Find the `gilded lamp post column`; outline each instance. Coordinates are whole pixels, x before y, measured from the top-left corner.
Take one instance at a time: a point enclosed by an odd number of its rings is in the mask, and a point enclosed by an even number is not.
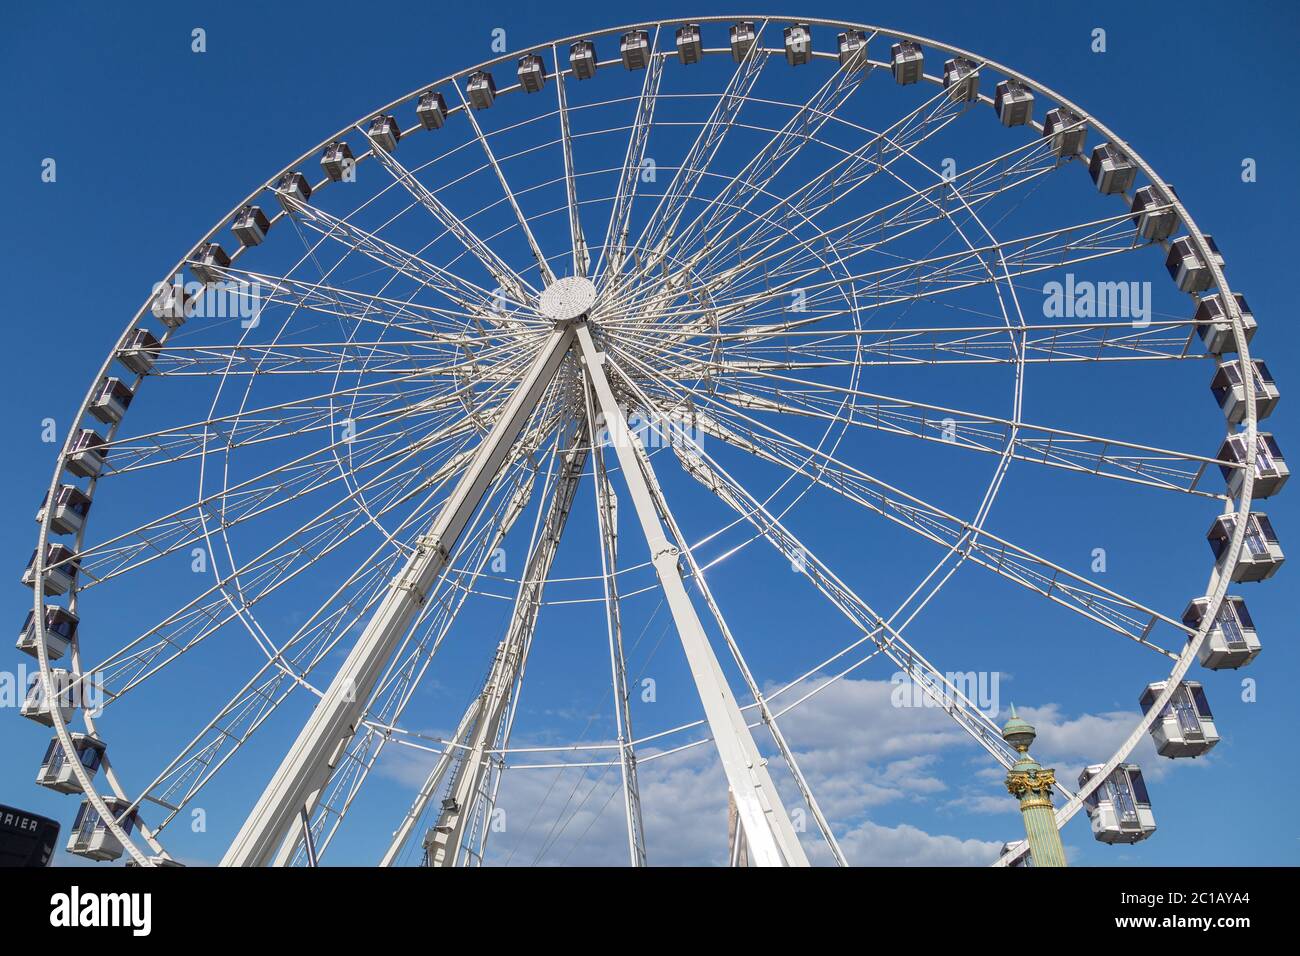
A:
[[[1065,853],[1055,821],[1051,797],[1052,787],[1055,783],[1054,769],[1042,768],[1027,752],[1036,736],[1035,729],[1027,722],[1017,716],[1013,704],[1010,718],[1002,730],[1002,737],[1019,752],[1020,757],[1007,774],[1006,785],[1010,793],[1018,797],[1034,866],[1039,867],[1066,867]]]

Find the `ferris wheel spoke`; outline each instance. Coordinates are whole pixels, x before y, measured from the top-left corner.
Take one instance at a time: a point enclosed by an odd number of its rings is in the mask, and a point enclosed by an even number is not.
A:
[[[733,229],[735,216],[721,227],[707,234],[701,248],[679,271],[683,277],[695,272],[724,281],[780,255],[781,235],[771,236],[777,230],[792,231],[791,221],[806,224],[882,172],[890,172],[892,166],[967,111],[965,105],[953,103],[945,93],[939,93],[883,131],[870,135],[861,146],[783,197],[771,196],[770,208]],[[845,232],[855,223],[868,223],[895,206],[909,210],[894,217],[905,222],[916,217],[914,204],[925,199],[937,206],[927,194],[974,187],[982,175],[1002,162],[1017,168],[1021,149],[977,166],[948,182],[943,181],[858,217],[837,229]],[[722,264],[734,257],[738,262],[724,273],[717,273]],[[1041,147],[1034,144],[1028,149],[1042,153]],[[760,184],[753,194],[767,191]],[[755,249],[746,259],[741,256]]]
[[[591,256],[583,231],[578,200],[572,138],[566,88],[569,71],[563,69],[561,55],[557,47],[552,44],[551,51],[552,59],[556,66],[556,78],[557,104],[561,130],[561,141],[564,165],[565,185],[572,250],[572,269],[575,276],[586,277],[591,263]]]
[[[800,291],[810,309],[819,306],[819,296],[851,283],[858,313],[931,298],[985,285],[1012,281],[1017,276],[1031,275],[1146,248],[1137,242],[1128,213],[1114,217],[1073,225],[879,269],[812,282],[823,269],[809,269],[758,293],[713,303],[721,325],[743,319],[750,308]],[[663,313],[668,321],[695,315],[695,309],[689,306]],[[789,322],[791,328],[809,327],[823,321],[820,315]]]
[[[757,28],[754,42],[737,67],[709,117],[675,173],[669,185],[651,213],[635,245],[646,259],[632,280],[633,285],[655,270],[666,257],[668,243],[672,241],[689,204],[695,197],[696,191],[709,169],[742,107],[749,98],[768,61],[768,54],[760,46],[762,35],[769,22],[764,20]]]
[[[417,438],[404,431],[363,437],[350,444],[345,441],[205,497],[194,503],[102,542],[83,546],[77,558],[89,581],[80,592],[206,541],[210,528],[230,530],[315,494],[331,491],[342,483],[345,494],[359,494],[374,487],[380,491],[427,472],[423,481],[436,482],[454,473],[463,463],[475,428],[469,420],[459,419],[446,428]],[[367,471],[389,465],[377,481],[353,488]],[[350,472],[340,469],[337,454],[346,451]],[[410,466],[394,472],[396,466]]]
[[[706,395],[687,396],[669,383],[659,382],[675,398],[657,403],[652,413],[671,417],[689,397],[691,421],[705,434],[804,477],[950,551],[959,551],[968,559],[1139,644],[1171,658],[1178,655],[1149,640],[1150,631],[1162,621],[1185,636],[1185,625],[1124,595],[1101,586],[969,522],[961,520],[922,499],[902,491],[820,449],[814,448],[735,408],[722,409]],[[704,408],[693,404],[703,398]]]
[[[357,126],[370,142],[372,154],[392,177],[432,214],[448,233],[454,236],[471,256],[476,258],[500,288],[517,301],[533,302],[538,291],[503,260],[460,218],[451,210],[390,152],[377,143],[363,127]],[[497,160],[459,86],[454,84],[463,106],[463,114],[470,124],[500,185],[535,258],[543,281],[549,284],[554,278]]]
[[[937,223],[947,223],[955,228],[962,215],[974,216],[976,210],[997,196],[1011,194],[1059,168],[1060,164],[1039,140],[979,164],[949,180],[939,177],[927,187],[912,187],[892,170],[893,160],[875,164],[866,176],[850,177],[839,193],[832,180],[828,197],[814,189],[798,198],[773,197],[773,209],[744,223],[732,235],[736,238],[751,230],[755,233],[730,251],[729,255],[694,273],[702,290],[697,297],[714,300],[726,289],[743,289],[761,279],[765,285],[800,266],[822,258],[819,248],[838,255],[841,248],[859,254],[884,250],[892,243]],[[814,217],[880,172],[885,172],[905,186],[907,194],[836,226],[818,229]],[[812,234],[797,239],[795,229],[799,223],[811,224]],[[683,268],[673,285],[680,286],[693,275],[691,268]],[[810,207],[800,199],[815,195],[819,201]],[[773,218],[777,209],[786,209],[780,219]],[[660,280],[654,289],[669,285],[668,280]],[[792,248],[782,247],[786,238],[794,244]],[[793,218],[796,226],[786,225]]]
[[[808,382],[792,377],[768,373],[751,373],[764,382],[729,383],[735,391],[715,391],[711,394],[721,402],[752,411],[819,418],[952,446],[960,449],[1002,456],[1008,445],[1015,460],[1219,499],[1227,498],[1223,492],[1201,488],[1204,477],[1218,468],[1239,469],[1241,464],[1112,438],[1096,436],[847,388]],[[781,384],[767,385],[767,379]]]
[[[642,172],[666,57],[658,51],[660,30],[656,28],[651,44],[648,62],[634,117],[605,236],[594,273],[596,284],[602,289],[612,284],[615,289],[620,286],[622,271],[627,259],[631,217]]]
[[[415,253],[380,238],[353,223],[296,200],[288,200],[295,221],[325,237],[335,241],[417,284],[441,294],[459,310],[482,317],[486,320],[509,323],[514,320],[513,310],[505,311],[503,306],[526,307],[532,302],[528,284],[515,286],[507,266],[499,278],[489,270],[502,292],[498,295],[462,278],[458,274],[432,264]],[[430,201],[440,202],[429,193]],[[377,149],[378,156],[389,155]],[[468,241],[471,234],[467,234],[462,241]]]

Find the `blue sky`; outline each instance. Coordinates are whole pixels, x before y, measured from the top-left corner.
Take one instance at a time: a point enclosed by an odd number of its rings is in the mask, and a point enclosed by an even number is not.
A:
[[[414,4],[315,4],[310,15],[281,4],[122,6],[56,3],[11,10],[0,43],[1,89],[13,133],[0,159],[13,354],[4,427],[11,460],[0,479],[0,533],[15,576],[5,599],[15,632],[31,601],[16,579],[36,539],[31,516],[48,481],[54,448],[40,441],[42,419],[55,418],[61,434],[103,357],[151,284],[239,199],[324,136],[422,84],[491,56],[491,31],[505,28],[511,50],[635,20],[725,14],[683,4],[625,3],[616,18],[595,4],[433,7]],[[1221,4],[1130,4],[1122,16],[1048,3],[975,5],[944,2],[906,8],[883,24],[967,48],[1017,68],[1103,118],[1158,169],[1225,254],[1232,286],[1247,295],[1261,326],[1253,347],[1287,392],[1298,360],[1289,253],[1299,203],[1289,175],[1300,137],[1288,111],[1296,93],[1292,57],[1300,14],[1283,4],[1238,3],[1236,39],[1205,46],[1224,21]],[[980,863],[1021,825],[983,756],[956,737],[941,715],[888,708],[890,667],[872,665],[789,716],[788,732],[826,794],[854,863]],[[1143,750],[1160,832],[1129,850],[1099,846],[1079,816],[1064,833],[1073,860],[1088,864],[1289,864],[1300,858],[1293,816],[1295,696],[1294,598],[1287,567],[1270,583],[1242,586],[1266,648],[1246,672],[1192,672],[1206,683],[1224,741],[1206,760],[1173,764]],[[965,568],[910,634],[942,669],[999,671],[1001,707],[1013,700],[1042,728],[1042,758],[1072,772],[1130,725],[1153,662],[1082,621],[975,568]],[[989,527],[1084,573],[1094,547],[1108,549],[1107,586],[1135,594],[1175,617],[1211,568],[1203,537],[1213,505],[1079,477],[1013,467]],[[1024,414],[1033,421],[1214,454],[1223,425],[1208,393],[1209,365],[1031,368]],[[793,587],[787,562],[751,546],[709,577],[765,685],[788,679],[842,641],[842,627],[807,587]],[[608,735],[604,635],[587,609],[553,608],[536,655],[520,734],[540,743]],[[503,797],[512,821],[580,806],[559,834],[512,825],[499,841],[498,861],[617,861],[619,813],[606,776],[524,771]],[[897,602],[936,554],[825,499],[810,495],[790,518],[809,545],[884,607]],[[720,778],[704,747],[646,769],[647,830],[667,845],[663,863],[717,860]],[[112,725],[111,749],[124,773],[182,733],[204,686],[247,674],[251,646],[234,639]],[[884,478],[932,500],[971,511],[988,479],[989,460],[952,462],[950,449],[884,442],[860,446]],[[647,732],[695,718],[680,653],[653,596],[629,603],[628,632],[642,637],[629,666],[658,680],[661,700],[633,714]],[[472,619],[487,637],[441,654],[406,723],[433,734],[453,724],[503,626],[503,607],[486,601]],[[425,767],[405,753],[385,762],[359,808],[369,815],[338,840],[336,862],[371,862]],[[11,711],[0,722],[0,800],[70,821],[75,807],[31,783],[49,736]],[[275,762],[268,747],[205,797],[210,831],[178,835],[182,858],[212,863]],[[95,630],[126,629],[190,577],[180,565],[164,567],[93,605]],[[1080,276],[1153,280],[1158,313],[1185,309],[1151,254],[1116,271],[1080,266]],[[993,380],[960,368],[949,379],[925,382],[927,401],[971,408]],[[160,478],[95,511],[104,532],[179,489]],[[689,480],[665,477],[691,535],[700,538],[722,520]],[[594,545],[589,485],[572,517],[583,552],[561,555],[557,574],[589,574]],[[1066,202],[1079,222],[1102,207],[1077,169],[1073,189],[1040,193],[1038,211]],[[1291,489],[1265,505],[1286,546],[1297,524]],[[879,75],[881,104],[865,104],[862,123],[901,113],[891,83]],[[882,368],[864,388],[891,395],[910,386],[903,371]],[[802,12],[830,19],[871,18],[859,5],[823,3]],[[1265,426],[1293,448],[1287,396]],[[999,130],[988,115],[971,139],[992,155]],[[169,421],[166,403],[140,403],[141,423]],[[771,492],[777,472],[756,467],[753,482]],[[552,216],[542,244],[563,240],[564,224]],[[206,30],[207,53],[190,52],[192,28]],[[1241,701],[1241,678],[1257,681],[1257,701]],[[30,661],[13,650],[1,652],[8,672]],[[741,540],[734,532],[703,551],[706,558]],[[57,160],[57,182],[41,182],[43,159]],[[1006,213],[1012,223],[1044,222],[1028,209]],[[1092,30],[1106,29],[1107,52],[1091,52]],[[1258,181],[1242,182],[1242,159],[1256,160]],[[285,742],[303,703],[274,732]]]

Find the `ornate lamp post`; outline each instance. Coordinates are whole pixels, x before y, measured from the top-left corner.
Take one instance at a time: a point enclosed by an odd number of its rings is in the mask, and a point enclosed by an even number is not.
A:
[[[1054,769],[1042,768],[1027,752],[1036,736],[1035,730],[1029,723],[1018,717],[1012,704],[1011,717],[1002,729],[1002,737],[1020,753],[1020,758],[1007,774],[1006,785],[1010,793],[1019,799],[1034,867],[1066,867],[1064,850],[1055,821],[1051,798],[1052,787],[1055,783]]]

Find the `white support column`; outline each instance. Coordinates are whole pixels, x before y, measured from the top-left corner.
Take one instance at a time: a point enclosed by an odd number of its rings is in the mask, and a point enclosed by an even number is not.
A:
[[[577,326],[577,338],[590,382],[649,547],[651,559],[672,614],[739,814],[751,863],[761,866],[808,865],[807,858],[731,691],[684,583],[679,564],[679,548],[669,540],[654,504],[647,476],[653,477],[652,467],[639,440],[629,429],[603,368],[604,355],[597,349],[585,322]]]
[[[425,595],[446,566],[459,537],[498,472],[506,456],[572,344],[573,328],[566,325],[554,329],[488,435],[484,438],[441,511],[376,610],[222,860],[223,866],[258,866],[267,864],[311,797],[325,786],[354,732],[383,667],[425,599]]]

